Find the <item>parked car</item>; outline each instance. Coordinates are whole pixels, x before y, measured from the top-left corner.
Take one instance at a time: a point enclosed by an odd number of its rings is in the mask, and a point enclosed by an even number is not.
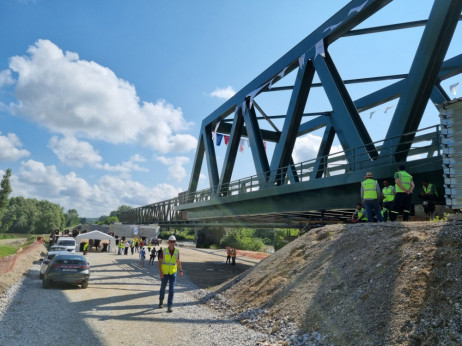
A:
[[[60,253],[64,252],[65,255],[67,252],[65,247],[61,247],[53,246],[51,247],[59,250],[50,250],[47,255],[39,260],[43,263],[41,263],[40,272],[40,276],[39,274],[40,279],[43,279],[44,274],[48,266],[48,265],[55,256]]]
[[[63,251],[67,251],[67,247],[64,246],[52,245],[49,250],[49,252],[53,251],[56,252]]]
[[[43,277],[42,284],[43,288],[49,288],[52,283],[68,283],[80,285],[83,288],[87,288],[90,275],[90,266],[83,255],[77,254],[59,252],[61,253],[55,255],[48,265]]]
[[[74,238],[65,236],[58,238],[58,239],[55,245],[59,246],[63,246],[66,247],[67,251],[73,253],[75,253],[76,245],[76,241]]]

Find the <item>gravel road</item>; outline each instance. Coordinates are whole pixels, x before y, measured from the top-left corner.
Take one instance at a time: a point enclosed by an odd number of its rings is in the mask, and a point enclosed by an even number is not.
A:
[[[43,289],[39,278],[39,262],[35,262],[25,277],[11,288],[2,299],[0,315],[0,345],[10,346],[31,344],[36,345],[76,344],[107,345],[156,345],[196,345],[254,345],[264,343],[266,339],[264,335],[251,330],[198,302],[196,297],[201,295],[201,289],[193,283],[188,276],[188,263],[191,267],[199,262],[197,249],[184,249],[180,251],[184,263],[185,275],[177,280],[174,309],[173,313],[167,313],[165,309],[157,309],[160,282],[157,270],[157,264],[140,269],[137,255],[119,256],[109,253],[88,253],[88,260],[91,265],[91,277],[88,289],[71,286],[56,286],[50,289]],[[205,269],[202,276],[214,276],[210,273],[221,267],[226,269],[233,267],[223,264],[224,257],[220,254],[208,253],[208,260],[200,262],[210,267],[209,272]],[[246,266],[250,266],[259,261],[247,260]]]

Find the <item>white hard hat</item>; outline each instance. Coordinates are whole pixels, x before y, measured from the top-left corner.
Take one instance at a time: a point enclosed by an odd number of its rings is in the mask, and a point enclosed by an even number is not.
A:
[[[168,241],[176,241],[176,237],[173,235],[171,235],[168,239]]]

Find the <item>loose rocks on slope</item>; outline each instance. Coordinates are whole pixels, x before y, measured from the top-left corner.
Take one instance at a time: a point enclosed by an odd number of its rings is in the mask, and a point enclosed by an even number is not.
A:
[[[462,344],[462,227],[460,223],[430,222],[396,223],[333,225],[314,230],[294,241],[247,272],[222,286],[214,297],[207,297],[213,304],[228,309],[234,316],[258,329],[268,331],[288,342],[299,342],[300,338],[309,338],[310,342],[342,345],[347,344]]]

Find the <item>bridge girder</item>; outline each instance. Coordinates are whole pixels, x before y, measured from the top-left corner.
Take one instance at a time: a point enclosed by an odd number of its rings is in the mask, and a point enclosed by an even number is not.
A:
[[[406,161],[409,155],[426,154],[428,159],[424,165],[438,165],[440,160],[433,156],[439,152],[438,130],[427,138],[432,144],[411,152],[425,108],[429,100],[435,104],[448,101],[449,97],[441,87],[441,81],[462,73],[462,54],[443,61],[457,25],[461,18],[462,0],[435,0],[428,19],[419,21],[359,29],[354,28],[388,5],[393,0],[353,0],[232,97],[203,120],[188,190],[170,201],[172,212],[167,212],[168,207],[161,204],[154,204],[159,211],[144,215],[145,219],[157,215],[159,222],[185,219],[181,211],[188,211],[188,218],[229,217],[238,217],[252,212],[257,204],[263,208],[253,212],[259,215],[277,199],[288,198],[281,202],[296,208],[290,197],[310,191],[317,196],[319,190],[334,182],[333,193],[341,186],[354,185],[361,180],[365,169],[388,173],[396,163]],[[380,76],[343,80],[329,51],[329,46],[338,40],[346,37],[419,27],[425,27],[409,71],[398,75]],[[398,98],[398,102],[384,141],[380,143],[373,143],[359,113]],[[324,133],[315,159],[310,164],[301,163],[295,164],[292,157],[296,138],[322,128]],[[240,141],[243,137],[248,138],[257,175],[231,183]],[[259,94],[291,91],[286,113],[281,115],[270,115],[257,103]],[[396,82],[355,100],[344,86],[354,83],[363,83],[396,79]],[[323,88],[333,110],[308,113],[305,109],[308,96],[313,88]],[[229,134],[230,138],[222,168],[219,171],[213,139],[214,132]],[[210,188],[197,192],[198,182],[205,156]],[[339,159],[328,157],[336,136],[344,151]],[[338,162],[344,175],[337,177],[329,177],[328,163]],[[292,73],[296,73],[295,83],[288,86],[274,86]],[[272,158],[267,157],[264,141],[276,143]],[[275,119],[283,119],[283,125],[281,131],[271,122]],[[269,130],[261,128],[259,121],[267,121],[274,130]],[[255,203],[271,190],[273,194],[263,203]],[[420,173],[435,171],[434,166],[428,167]],[[313,83],[314,72],[319,78],[321,83]],[[243,186],[247,195],[235,193]],[[315,208],[305,203],[300,209]],[[332,202],[331,207],[344,207]]]

